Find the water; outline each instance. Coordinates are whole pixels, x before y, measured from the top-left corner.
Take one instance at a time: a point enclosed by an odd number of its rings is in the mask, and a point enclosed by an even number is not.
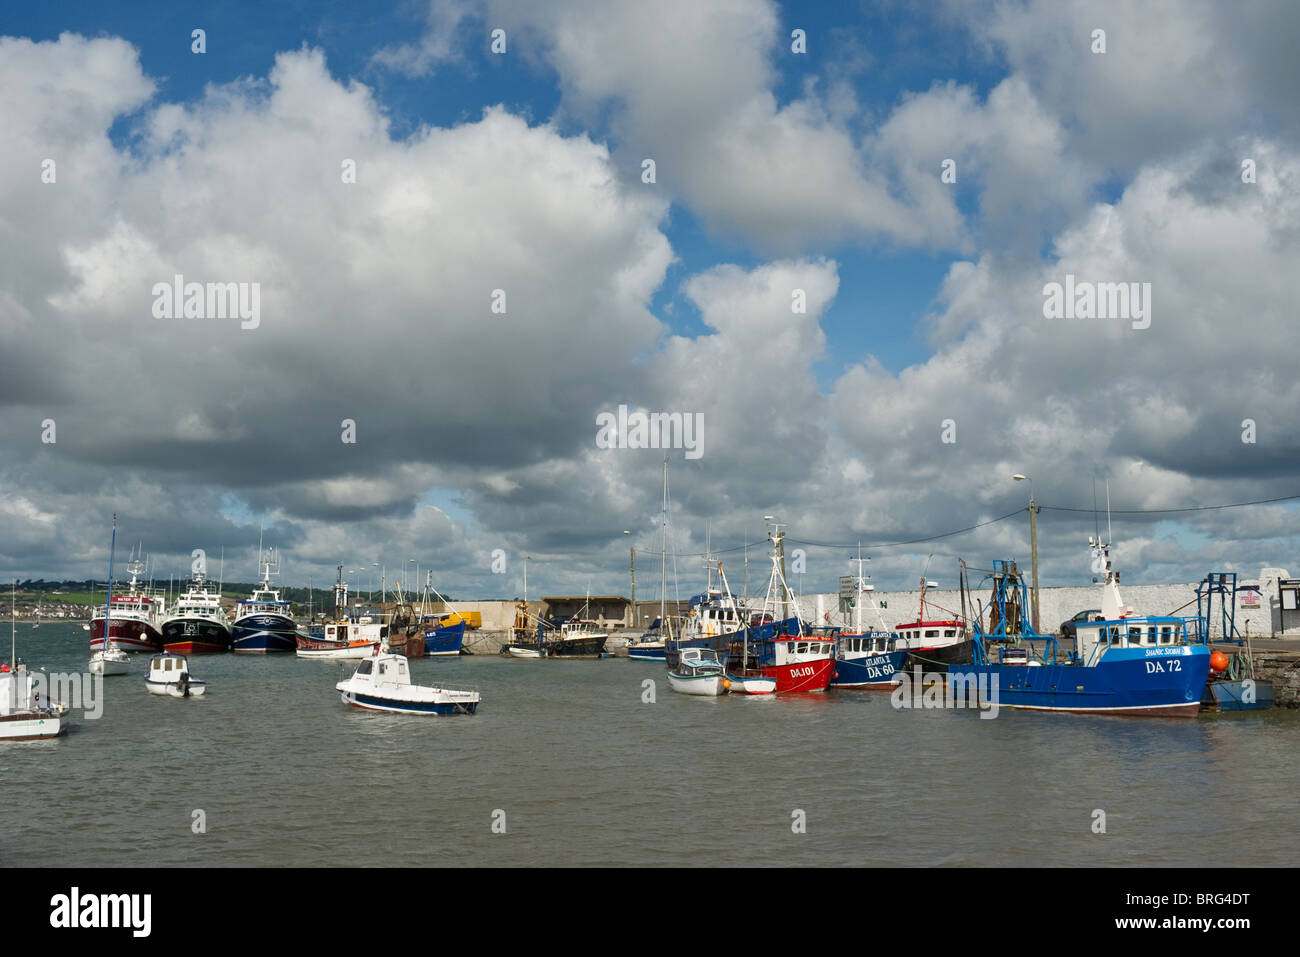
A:
[[[106,678],[103,717],[77,721],[67,737],[47,742],[0,744],[0,865],[308,865],[1290,865],[1300,850],[1300,833],[1286,824],[1300,788],[1300,713],[1285,711],[1184,720],[1100,718],[1005,711],[993,721],[972,712],[894,710],[887,694],[859,692],[772,698],[693,698],[672,693],[659,666],[625,660],[527,661],[480,656],[412,662],[416,682],[478,687],[484,700],[476,717],[411,717],[363,712],[345,707],[332,687],[345,673],[339,664],[277,655],[192,657],[195,674],[209,682],[206,698],[181,700],[148,695],[144,687],[145,656],[132,656],[132,675]],[[18,626],[19,657],[50,671],[84,671],[89,637],[78,625]],[[641,702],[645,678],[656,680],[656,703]],[[1095,808],[1106,812],[1106,834],[1092,833]],[[496,810],[504,811],[506,834],[491,831]],[[806,834],[792,831],[796,809],[806,815]],[[198,808],[206,814],[206,833],[191,830]]]

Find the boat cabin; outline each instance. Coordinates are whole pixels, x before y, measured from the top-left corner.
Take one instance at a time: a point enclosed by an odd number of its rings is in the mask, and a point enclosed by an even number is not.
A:
[[[1185,618],[1147,616],[1098,621],[1078,624],[1076,630],[1076,649],[1078,657],[1084,664],[1095,664],[1098,659],[1110,649],[1174,647],[1189,644]]]
[[[681,649],[678,668],[681,673],[698,675],[713,674],[722,674],[724,670],[724,664],[718,657],[717,652],[711,649],[698,648]]]
[[[822,639],[810,639],[803,637],[778,637],[773,640],[773,659],[771,663],[777,665],[794,664],[825,659],[832,657],[835,643]]]
[[[869,634],[842,635],[838,637],[838,653],[840,658],[846,659],[885,654],[895,650],[896,637],[893,633],[883,632],[874,632]]]
[[[324,640],[333,643],[354,643],[359,644],[372,643],[387,637],[388,633],[388,625],[377,625],[365,621],[355,622],[348,622],[344,621],[325,625],[324,632]]]
[[[149,677],[150,681],[171,683],[178,681],[182,674],[188,674],[188,662],[184,655],[166,654],[154,656],[150,661],[150,672]]]
[[[577,640],[604,636],[606,633],[596,621],[588,619],[575,619],[564,622],[560,625],[560,640]]]
[[[367,681],[374,686],[383,685],[398,686],[411,684],[407,658],[401,655],[379,654],[362,661],[354,674],[353,678]]]
[[[290,610],[290,602],[281,600],[278,591],[267,589],[256,589],[249,598],[238,602],[237,609],[237,614],[241,616],[257,614],[268,614],[287,615]]]
[[[960,643],[964,638],[965,629],[961,622],[953,620],[915,622],[898,625],[896,629],[898,637],[904,641],[907,648],[917,650],[940,648]]]

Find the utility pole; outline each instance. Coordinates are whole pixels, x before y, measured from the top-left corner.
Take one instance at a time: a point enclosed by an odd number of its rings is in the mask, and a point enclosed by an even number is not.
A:
[[[1032,479],[1023,474],[1018,473],[1012,476],[1015,481],[1030,481],[1030,496],[1028,506],[1030,517],[1031,546],[1032,588],[1032,625],[1035,632],[1041,634],[1039,616],[1039,592],[1038,555],[1036,531],[1036,514],[1040,510],[1035,501],[1033,490]]]
[[[1036,514],[1039,509],[1032,497],[1029,504],[1031,532],[1031,552],[1033,587],[1032,591],[1033,605],[1033,612],[1032,619],[1035,632],[1041,634],[1039,619],[1039,591],[1038,552],[1036,532]]]
[[[635,548],[630,546],[630,567],[631,589],[631,615],[633,627],[637,621],[636,582],[635,581]]]

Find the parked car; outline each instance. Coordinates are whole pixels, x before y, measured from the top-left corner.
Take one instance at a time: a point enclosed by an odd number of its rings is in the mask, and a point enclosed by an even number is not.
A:
[[[1079,612],[1070,619],[1062,623],[1059,628],[1060,637],[1072,640],[1076,639],[1076,624],[1100,619],[1102,615],[1101,609],[1090,609]]]

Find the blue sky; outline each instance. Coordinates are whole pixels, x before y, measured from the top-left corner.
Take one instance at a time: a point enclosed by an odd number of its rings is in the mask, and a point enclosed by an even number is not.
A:
[[[537,122],[551,122],[562,97],[556,71],[532,56],[492,56],[483,24],[483,45],[465,47],[462,60],[440,64],[429,76],[407,77],[372,63],[376,51],[419,37],[427,14],[422,4],[273,3],[135,4],[72,3],[7,8],[0,32],[51,41],[64,32],[125,37],[139,49],[142,69],[159,83],[151,108],[160,102],[189,103],[201,98],[206,85],[268,75],[277,54],[309,45],[324,51],[331,74],[341,82],[355,80],[370,86],[390,117],[394,137],[408,136],[423,124],[449,126],[479,118],[485,108],[500,104]],[[904,4],[878,10],[868,3],[840,2],[783,7],[787,33],[798,26],[814,38],[805,57],[777,57],[779,80],[773,91],[781,105],[799,97],[807,75],[843,65],[867,114],[887,115],[906,93],[925,91],[935,82],[953,81],[986,92],[1005,72],[1000,63],[962,42],[962,31]],[[819,252],[840,264],[840,291],[821,323],[828,340],[828,354],[815,368],[823,389],[850,364],[873,355],[893,373],[924,360],[930,351],[915,324],[934,307],[934,296],[955,255],[897,248],[889,244],[832,244]],[[675,203],[664,226],[678,259],[653,302],[660,316],[677,335],[695,336],[705,332],[697,311],[680,293],[680,280],[723,261],[753,267],[762,258],[734,236],[710,234],[689,208]],[[617,134],[609,126],[579,129],[559,118],[564,133],[583,132],[616,148]],[[136,117],[123,117],[113,128],[115,142],[128,149]],[[207,52],[200,57],[191,52],[191,30],[205,29]],[[976,213],[974,194],[962,204],[965,213]]]

